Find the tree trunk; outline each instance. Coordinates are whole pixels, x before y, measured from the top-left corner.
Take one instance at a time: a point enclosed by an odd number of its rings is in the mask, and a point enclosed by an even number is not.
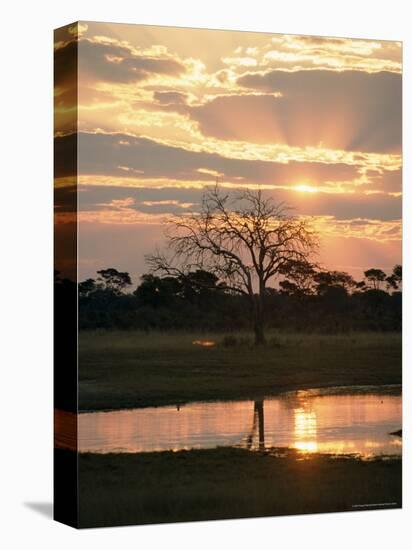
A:
[[[257,346],[261,346],[266,344],[264,314],[264,298],[265,288],[263,282],[259,286],[259,294],[254,296],[254,322],[255,344]]]
[[[255,320],[254,328],[255,338],[255,345],[258,346],[262,346],[266,344],[266,340],[264,330],[264,326],[263,319],[258,315],[256,319]]]
[[[265,441],[264,418],[264,400],[260,400],[255,402],[254,406],[255,414],[258,419],[258,440],[259,450],[265,450]]]

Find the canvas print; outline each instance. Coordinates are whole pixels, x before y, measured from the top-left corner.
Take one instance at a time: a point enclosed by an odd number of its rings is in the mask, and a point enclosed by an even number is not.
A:
[[[390,41],[88,22],[80,22],[55,30],[55,518],[76,528],[400,508],[402,504],[402,260],[401,256],[402,146],[402,43]]]

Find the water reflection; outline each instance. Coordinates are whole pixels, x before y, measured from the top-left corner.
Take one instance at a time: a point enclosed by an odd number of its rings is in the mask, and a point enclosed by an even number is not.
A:
[[[268,447],[290,447],[306,452],[341,453],[356,453],[364,456],[401,454],[401,438],[389,434],[401,428],[401,396],[392,394],[364,393],[328,395],[317,392],[299,392],[263,400],[249,401],[196,403],[188,405],[80,414],[78,419],[79,451],[101,452],[137,452],[208,448],[219,446],[241,446],[251,449],[261,450]]]
[[[252,450],[254,441],[257,434],[258,446],[259,450],[263,450],[265,447],[265,441],[264,418],[264,400],[258,400],[254,402],[254,408],[252,429],[250,433],[246,439],[246,447]]]
[[[314,452],[318,451],[317,438],[317,419],[316,412],[311,409],[306,411],[304,406],[294,409],[294,436],[295,440],[293,444],[293,447],[299,450],[307,452]]]

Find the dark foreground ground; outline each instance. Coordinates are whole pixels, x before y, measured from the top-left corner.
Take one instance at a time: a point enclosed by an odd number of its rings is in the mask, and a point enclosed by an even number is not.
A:
[[[312,334],[268,334],[268,345],[264,348],[254,349],[251,335],[243,334],[226,337],[222,334],[174,333],[123,331],[80,332],[79,343],[79,410],[114,409],[183,403],[193,401],[258,398],[290,390],[329,386],[401,384],[401,333],[352,333],[340,335]],[[208,340],[214,343],[214,347],[203,347],[192,342]]]
[[[312,455],[308,459],[294,451],[284,450],[281,458],[273,451],[254,452],[233,448],[138,454],[79,455],[80,507],[80,527],[189,521],[361,510],[402,507],[401,459],[363,461],[353,458],[333,458],[322,455]]]

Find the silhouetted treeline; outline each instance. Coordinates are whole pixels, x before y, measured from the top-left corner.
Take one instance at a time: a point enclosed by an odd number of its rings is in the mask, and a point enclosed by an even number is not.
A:
[[[98,272],[98,277],[81,282],[78,287],[79,301],[79,326],[80,330],[91,329],[197,330],[233,331],[250,329],[250,301],[244,296],[227,291],[224,284],[211,273],[200,270],[178,277],[159,277],[152,274],[143,275],[139,285],[133,291],[133,283],[128,273],[109,268]],[[397,265],[389,275],[378,269],[366,270],[362,281],[356,281],[345,272],[317,270],[312,265],[295,263],[289,266],[278,289],[268,288],[265,300],[265,315],[267,327],[283,330],[335,332],[356,330],[401,331],[402,295],[401,291],[402,267]],[[56,280],[58,292],[63,292],[71,283],[57,274]]]

